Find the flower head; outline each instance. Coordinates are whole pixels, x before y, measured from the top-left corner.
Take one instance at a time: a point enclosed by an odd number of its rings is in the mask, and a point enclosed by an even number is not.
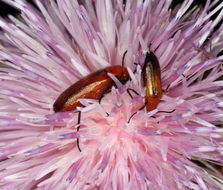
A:
[[[148,0],[127,0],[124,5],[121,0],[69,1],[36,1],[37,9],[24,0],[5,1],[21,11],[21,19],[11,16],[7,19],[0,18],[0,60],[2,64],[0,75],[0,188],[5,189],[148,189],[222,189],[222,176],[213,164],[223,165],[223,131],[222,127],[223,105],[222,80],[219,80],[223,72],[221,66],[223,57],[217,54],[223,49],[223,26],[219,24],[223,16],[223,4],[208,1],[203,9],[192,5],[193,0],[186,0],[173,10],[170,9],[171,1],[165,0],[156,1]],[[68,87],[88,74],[112,65],[122,65],[123,54],[127,50],[123,65],[128,68],[130,80],[122,85],[113,74],[108,74],[116,84],[102,99],[101,103],[94,99],[80,99],[82,106],[73,111],[53,113],[53,105],[58,96]],[[157,108],[148,112],[144,109],[146,87],[142,83],[142,68],[147,50],[154,52],[160,64],[162,86],[165,90]],[[77,146],[77,139],[79,139],[80,152]]]

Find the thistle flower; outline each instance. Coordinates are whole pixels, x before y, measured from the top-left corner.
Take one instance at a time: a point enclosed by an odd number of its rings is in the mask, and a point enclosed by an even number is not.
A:
[[[223,3],[208,1],[203,9],[192,5],[193,0],[186,0],[173,10],[169,9],[172,1],[164,0],[157,1],[147,0],[128,0],[124,5],[121,0],[69,1],[36,1],[37,9],[24,0],[5,0],[8,4],[15,7],[21,11],[21,19],[11,16],[7,19],[0,18],[0,60],[2,65],[0,75],[0,161],[0,189],[148,189],[222,189],[222,175],[215,166],[223,164],[223,129],[221,128],[223,115],[223,82],[219,79],[223,72],[221,66],[223,57],[217,54],[223,49],[223,26],[219,24],[223,16]],[[67,87],[90,73],[112,65],[121,65],[123,54],[127,50],[123,65],[128,68],[130,79],[125,85],[120,84],[114,76],[110,75],[118,86],[104,96],[101,103],[91,99],[81,99],[83,106],[74,111],[54,113],[52,109],[54,101]],[[142,84],[141,70],[149,44],[160,62],[163,89],[169,88],[163,95],[157,109],[149,112],[138,109],[145,103],[145,88]],[[77,131],[78,110],[81,112],[80,130]],[[129,88],[134,89],[139,95],[133,93],[131,98],[127,92]],[[77,137],[80,141],[81,153],[77,147]]]

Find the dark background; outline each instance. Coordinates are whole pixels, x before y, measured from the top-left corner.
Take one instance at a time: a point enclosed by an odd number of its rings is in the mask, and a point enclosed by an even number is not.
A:
[[[3,17],[5,17],[9,14],[14,14],[12,15],[17,14],[20,12],[18,11],[17,11],[11,7],[2,2],[1,1],[1,0],[0,1],[0,15]]]
[[[5,17],[7,17],[8,14],[15,15],[16,15],[20,12],[19,11],[11,7],[4,3],[0,0],[0,16]],[[193,4],[194,6],[194,4],[198,4],[204,6],[206,1],[207,0],[195,0]],[[173,0],[173,2],[170,8],[174,8],[178,3],[182,3],[184,1],[182,0]],[[34,5],[35,5],[33,0],[26,0],[30,3]],[[124,3],[128,0],[123,0],[123,4]]]

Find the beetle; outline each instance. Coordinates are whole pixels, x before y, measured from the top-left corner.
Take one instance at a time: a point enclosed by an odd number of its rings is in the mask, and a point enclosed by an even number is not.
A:
[[[79,100],[79,99],[84,98],[94,99],[98,99],[100,104],[100,102],[104,95],[109,92],[112,87],[112,86],[116,86],[114,81],[109,77],[108,73],[112,73],[122,84],[124,84],[128,81],[129,77],[129,76],[128,72],[126,68],[122,66],[111,66],[104,69],[99,70],[86,76],[75,83],[69,87],[58,97],[53,105],[53,108],[55,112],[61,112],[75,110],[77,106],[82,106]]]
[[[162,97],[162,90],[161,77],[160,66],[157,58],[153,52],[152,51],[148,51],[146,55],[146,56],[142,70],[142,73],[143,85],[146,86],[146,99],[145,101],[147,112],[156,109],[156,108]]]
[[[131,119],[138,111],[142,110],[146,107],[147,112],[154,110],[158,105],[162,97],[162,93],[167,91],[170,85],[168,85],[166,89],[162,90],[161,76],[161,72],[159,62],[155,54],[151,51],[149,46],[149,50],[147,51],[145,60],[142,69],[142,76],[143,84],[146,88],[145,103],[140,109],[132,114],[128,120],[128,124],[129,123]],[[134,92],[135,94],[140,95],[133,89],[127,89],[127,91],[131,98],[133,98],[131,94],[130,95],[130,90]],[[171,111],[158,111],[160,114],[160,112],[167,113],[171,113],[175,111],[175,109]]]
[[[157,58],[155,54],[149,49],[146,54],[145,60],[142,69],[142,74],[141,72],[143,83],[143,84],[146,88],[145,102],[143,106],[137,111],[132,114],[128,120],[128,124],[129,123],[131,119],[138,111],[143,110],[146,106],[147,112],[154,110],[157,106],[162,96],[162,90],[161,77],[160,66]],[[140,94],[133,89],[127,89],[127,91],[131,98],[133,98],[133,97],[130,92],[130,90],[134,92],[137,96],[138,95]]]
[[[124,58],[127,51],[123,54],[122,62],[122,66],[110,66],[92,73],[86,76],[70,86],[66,90],[62,92],[56,100],[53,105],[53,108],[54,112],[61,112],[74,110],[79,106],[83,107],[84,106],[80,103],[79,99],[84,98],[95,99],[99,100],[99,104],[100,103],[104,95],[110,91],[113,86],[116,86],[115,82],[109,77],[108,73],[110,73],[114,75],[122,84],[125,84],[129,79],[129,74],[126,68],[123,66],[124,62]],[[80,116],[81,112],[79,110],[78,120],[78,124],[80,124]],[[81,152],[81,150],[79,146],[79,138],[77,138],[77,143],[79,151]],[[80,127],[80,125],[77,129],[78,132]]]
[[[146,107],[147,111],[148,112],[153,110],[156,109],[157,106],[159,102],[162,97],[162,95],[163,89],[162,91],[161,77],[160,66],[157,58],[153,52],[149,50],[150,51],[147,51],[145,60],[142,69],[142,74],[141,72],[143,83],[143,84],[146,88],[145,103],[139,110],[145,109],[143,108]],[[131,96],[130,90],[136,94],[137,95],[139,95],[139,93],[134,90],[129,88],[127,91],[131,98],[133,98],[132,94]],[[134,115],[136,113],[135,111]],[[131,118],[133,116],[132,114]]]

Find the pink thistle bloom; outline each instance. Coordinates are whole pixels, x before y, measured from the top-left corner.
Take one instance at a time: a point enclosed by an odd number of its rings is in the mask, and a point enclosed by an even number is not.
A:
[[[76,1],[63,0],[51,1],[35,1],[39,11],[24,0],[4,0],[21,11],[21,19],[11,16],[7,19],[0,18],[0,61],[2,65],[0,75],[0,186],[0,190],[25,189],[73,189],[78,190],[93,189],[110,190],[181,189],[208,190],[223,189],[221,173],[213,165],[223,165],[223,128],[219,127],[223,124],[223,82],[219,79],[223,73],[221,66],[223,57],[218,55],[223,47],[223,25],[219,24],[223,17],[223,3],[208,0],[203,9],[191,6],[194,0],[186,0],[172,12],[170,8],[171,0],[154,1],[150,0],[127,0],[125,5],[119,0],[85,0],[82,5]],[[80,129],[77,133],[78,112],[74,111],[54,113],[52,108],[57,97],[69,86],[90,73],[112,65],[121,65],[123,54],[127,50],[123,65],[128,68],[130,79],[125,85],[120,84],[114,76],[110,75],[117,84],[117,88],[112,88],[111,92],[107,93],[100,104],[98,100],[86,99],[80,101],[85,106],[76,108],[81,112]],[[138,110],[145,102],[145,88],[142,84],[141,67],[150,44],[160,63],[163,89],[169,88],[163,95],[157,108],[152,111],[140,110],[128,121],[132,114]],[[132,93],[132,99],[127,92],[128,88],[134,89],[139,95]],[[79,137],[81,152],[77,149],[77,138]]]

